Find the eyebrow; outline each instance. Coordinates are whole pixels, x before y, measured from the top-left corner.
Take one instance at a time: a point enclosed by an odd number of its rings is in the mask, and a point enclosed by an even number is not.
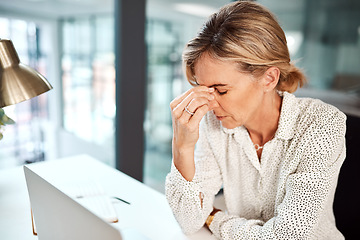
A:
[[[210,86],[209,87],[209,88],[218,87],[223,87],[229,85],[227,84],[222,84],[218,83],[220,84],[214,84]],[[196,76],[194,76],[195,83],[200,86],[200,85],[197,81]]]
[[[220,87],[227,86],[227,84],[214,84],[210,86],[209,87],[209,88],[216,87]]]

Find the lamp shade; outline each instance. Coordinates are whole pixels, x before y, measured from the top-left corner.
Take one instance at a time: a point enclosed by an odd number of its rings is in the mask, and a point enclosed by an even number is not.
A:
[[[39,95],[52,89],[52,87],[46,79],[39,73],[33,69],[21,63],[17,53],[11,40],[4,39],[0,39],[0,108],[27,100]]]

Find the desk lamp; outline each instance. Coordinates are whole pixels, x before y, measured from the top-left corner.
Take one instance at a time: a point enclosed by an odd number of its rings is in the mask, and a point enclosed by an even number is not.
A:
[[[33,69],[21,63],[12,41],[5,39],[0,39],[0,116],[0,130],[2,125],[14,123],[11,119],[7,122],[2,122],[8,119],[1,108],[27,100],[39,95],[52,89],[52,87],[46,79],[39,73]],[[0,139],[3,137],[0,131]]]

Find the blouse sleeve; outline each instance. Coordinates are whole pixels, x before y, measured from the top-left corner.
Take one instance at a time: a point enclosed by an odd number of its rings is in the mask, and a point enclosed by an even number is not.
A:
[[[195,155],[195,175],[192,181],[187,181],[176,168],[173,163],[171,169],[171,170],[166,179],[165,190],[166,197],[175,217],[185,234],[190,234],[199,230],[204,224],[208,216],[213,209],[213,205],[215,196],[221,188],[222,182],[219,166],[218,165],[207,141],[206,126],[203,120],[200,125],[200,136],[196,146]]]
[[[220,212],[216,213],[214,218],[210,226],[210,230],[219,238],[224,239],[309,239],[314,229],[319,222],[325,205],[334,198],[330,195],[334,194],[340,169],[345,157],[345,124],[346,118],[343,113],[338,112],[326,123],[322,125],[311,126],[303,136],[302,146],[298,146],[303,149],[300,154],[300,162],[296,171],[288,176],[285,185],[286,194],[276,209],[274,217],[266,222],[259,220],[246,219]]]

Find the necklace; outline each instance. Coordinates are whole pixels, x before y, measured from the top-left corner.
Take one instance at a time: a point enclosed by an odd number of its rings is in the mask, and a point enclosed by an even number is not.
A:
[[[254,144],[254,145],[256,152],[260,150],[261,149],[263,149],[264,145],[260,146],[259,144]]]
[[[254,144],[253,144],[255,148],[255,149],[257,153],[260,149],[264,149],[263,148],[266,143],[264,145]],[[275,137],[275,133],[273,136],[269,141],[270,141]]]

